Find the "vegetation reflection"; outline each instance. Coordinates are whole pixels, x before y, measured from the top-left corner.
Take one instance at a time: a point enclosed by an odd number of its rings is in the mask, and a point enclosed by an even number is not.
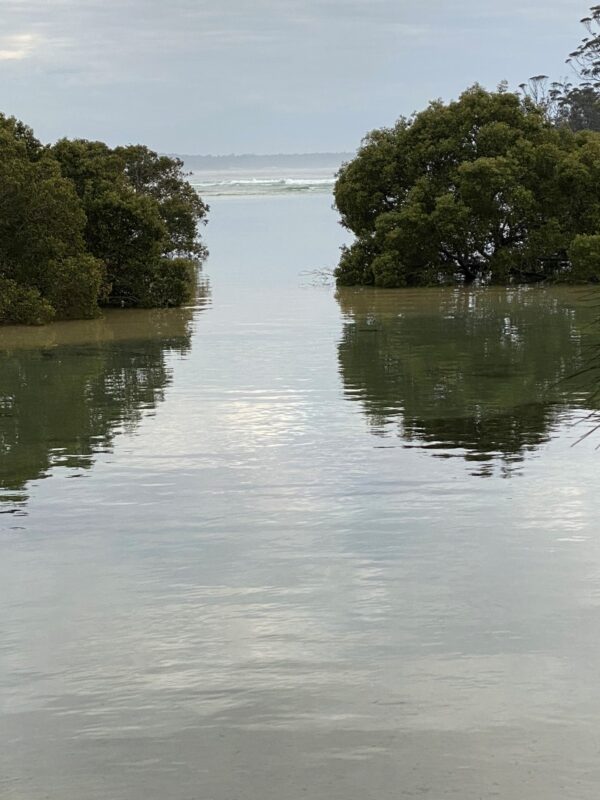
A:
[[[5,511],[16,510],[27,498],[26,486],[30,481],[48,476],[53,467],[64,467],[76,470],[90,468],[97,453],[109,451],[117,434],[134,430],[144,415],[161,403],[172,378],[168,354],[183,355],[189,351],[195,308],[110,312],[101,320],[55,324],[45,329],[4,328],[0,340],[0,369],[2,376],[0,391],[0,504],[4,501]],[[200,286],[197,306],[208,303],[208,288]]]
[[[596,305],[584,290],[523,288],[509,289],[354,290],[341,288],[336,295],[346,321],[339,347],[339,365],[347,399],[360,402],[374,433],[383,436],[397,433],[407,445],[429,448],[438,456],[461,455],[480,464],[477,474],[490,474],[496,461],[507,474],[530,452],[546,441],[565,409],[591,407],[591,395],[586,390],[586,374],[573,378],[594,348]]]

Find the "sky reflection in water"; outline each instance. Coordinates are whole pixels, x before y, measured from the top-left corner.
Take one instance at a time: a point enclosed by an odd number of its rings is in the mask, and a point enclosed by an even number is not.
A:
[[[377,797],[596,799],[599,778],[595,743],[600,709],[596,686],[600,644],[597,461],[593,440],[571,447],[583,429],[570,426],[588,404],[583,387],[563,380],[593,344],[593,306],[580,290],[384,293],[313,287],[301,272],[334,264],[341,237],[327,196],[214,200],[209,232],[211,295],[192,310],[117,316],[84,328],[53,329],[46,334],[2,331],[1,508],[19,512],[0,515],[0,733],[0,796],[31,800],[208,798],[256,800]]]

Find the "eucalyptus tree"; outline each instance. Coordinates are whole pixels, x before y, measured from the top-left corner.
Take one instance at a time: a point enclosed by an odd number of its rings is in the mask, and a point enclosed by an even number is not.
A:
[[[569,56],[566,62],[573,66],[583,82],[582,87],[600,90],[600,5],[595,5],[590,8],[589,14],[581,20],[586,29],[587,34],[579,45]]]
[[[586,130],[600,131],[600,5],[594,5],[590,10],[590,14],[581,20],[586,30],[586,35],[578,46],[569,56],[566,63],[572,68],[573,77],[551,82],[547,75],[536,75],[520,85],[521,92],[543,110],[552,124],[570,127],[573,131]]]

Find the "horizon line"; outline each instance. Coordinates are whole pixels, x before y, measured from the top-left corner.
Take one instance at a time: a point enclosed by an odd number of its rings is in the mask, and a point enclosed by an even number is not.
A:
[[[182,157],[213,158],[233,158],[254,157],[309,156],[344,155],[350,155],[356,152],[352,150],[341,150],[339,151],[319,151],[297,152],[287,152],[251,153],[253,152],[216,154],[212,153],[184,153],[172,151],[166,155],[176,155]]]

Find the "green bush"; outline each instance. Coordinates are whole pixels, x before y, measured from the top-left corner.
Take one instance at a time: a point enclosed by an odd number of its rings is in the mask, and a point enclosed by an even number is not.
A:
[[[49,262],[49,273],[51,277],[51,283],[48,293],[48,299],[56,311],[57,317],[62,319],[91,318],[97,317],[100,311],[98,301],[105,282],[105,269],[103,263],[87,254],[76,258],[72,257],[59,261]]]
[[[55,316],[55,310],[47,300],[42,297],[37,289],[21,286],[15,281],[0,277],[0,324],[6,323],[36,325],[41,325],[52,321]]]
[[[374,284],[375,280],[372,270],[370,267],[373,257],[372,248],[368,239],[364,240],[359,239],[349,247],[345,246],[342,249],[342,253],[339,266],[336,272],[337,280],[338,285],[351,285],[362,284],[367,285]]]
[[[197,262],[191,259],[179,258],[162,258],[156,266],[155,274],[144,304],[150,307],[166,307],[179,306],[191,300],[196,282],[196,276]]]
[[[568,274],[568,278],[577,283],[586,282],[596,282],[600,281],[600,235],[577,235],[570,246],[569,254],[571,269]]]
[[[375,257],[371,266],[375,285],[379,287],[388,288],[397,288],[406,286],[407,282],[406,272],[403,264],[399,258],[389,253],[384,253]]]

